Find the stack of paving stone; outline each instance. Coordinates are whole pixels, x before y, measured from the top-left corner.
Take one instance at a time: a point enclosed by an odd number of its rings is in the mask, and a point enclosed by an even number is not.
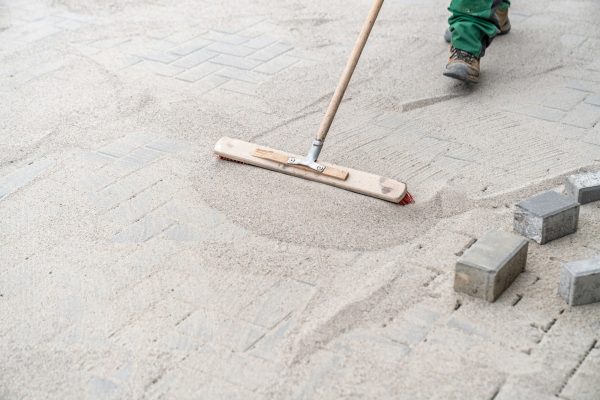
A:
[[[600,172],[569,176],[565,181],[566,196],[550,191],[536,195],[517,204],[514,219],[514,230],[522,236],[511,233],[496,231],[490,232],[476,242],[458,261],[456,265],[454,288],[458,291],[493,302],[505,291],[525,268],[529,243],[525,238],[531,239],[541,245],[576,232],[578,226],[580,205],[600,200]],[[558,293],[571,305],[579,305],[600,302],[600,256],[589,259],[563,264]]]

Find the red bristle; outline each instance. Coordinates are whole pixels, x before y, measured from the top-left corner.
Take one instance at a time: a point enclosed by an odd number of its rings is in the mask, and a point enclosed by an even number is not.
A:
[[[401,205],[408,205],[414,203],[414,198],[408,191],[403,198],[399,203]]]

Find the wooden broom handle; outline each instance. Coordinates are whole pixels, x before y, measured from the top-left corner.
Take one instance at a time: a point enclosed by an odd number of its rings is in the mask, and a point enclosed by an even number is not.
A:
[[[374,0],[373,4],[349,59],[333,96],[320,126],[316,139],[324,141],[328,133],[352,76],[378,15],[385,0]]]

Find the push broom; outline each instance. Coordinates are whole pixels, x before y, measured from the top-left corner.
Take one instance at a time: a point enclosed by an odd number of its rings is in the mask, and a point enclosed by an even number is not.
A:
[[[326,184],[365,195],[404,205],[412,203],[413,199],[404,183],[388,178],[369,173],[318,161],[325,140],[363,50],[383,4],[385,0],[374,0],[374,2],[333,96],[317,134],[313,141],[306,157],[298,156],[240,140],[224,137],[219,140],[215,147],[215,153],[224,159],[252,165]]]

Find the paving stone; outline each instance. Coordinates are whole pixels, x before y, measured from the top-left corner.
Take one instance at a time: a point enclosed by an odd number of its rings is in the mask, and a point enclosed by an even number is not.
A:
[[[155,62],[146,60],[136,65],[140,65],[144,68],[156,74],[164,76],[171,77],[176,75],[184,71],[184,68],[179,67],[178,65],[170,64],[166,64],[159,62]],[[179,60],[176,64],[182,60]]]
[[[251,59],[260,61],[264,62],[268,61],[293,49],[292,45],[286,43],[278,42],[264,48],[249,56]]]
[[[256,96],[259,85],[257,84],[236,80],[232,80],[227,82],[221,86],[222,89],[246,95],[252,96]]]
[[[289,67],[301,61],[297,58],[284,55],[283,56],[277,57],[257,67],[254,71],[263,73],[268,74],[276,74]]]
[[[592,172],[569,176],[566,178],[565,187],[567,194],[571,196],[576,201],[581,205],[600,200],[600,171],[596,172]]]
[[[203,35],[203,38],[211,40],[235,45],[239,45],[248,42],[251,38],[247,37],[234,34],[215,31],[210,31]]]
[[[206,93],[221,86],[230,80],[230,79],[214,75],[209,75],[194,83],[193,87],[191,89],[194,93],[202,94]]]
[[[169,53],[175,54],[179,56],[184,56],[188,55],[213,43],[212,41],[201,38],[195,38],[188,41],[176,47],[169,49]]]
[[[378,332],[361,329],[355,329],[342,335],[329,345],[328,349],[351,359],[354,358],[360,359],[362,363],[367,363],[371,365],[377,365],[386,364],[392,367],[396,366],[403,362],[411,350],[407,345],[403,344],[384,336],[378,335]]]
[[[217,53],[209,52],[204,49],[200,49],[180,59],[172,64],[173,66],[188,69],[196,66],[216,57],[217,57]]]
[[[574,109],[570,111],[562,121],[564,123],[575,126],[585,128],[592,128],[600,119],[600,109],[596,106],[590,104],[584,103],[579,103]]]
[[[515,112],[515,113],[527,115],[534,118],[543,120],[551,122],[557,122],[564,118],[565,112],[557,109],[546,107],[539,105],[524,105],[521,104],[517,105],[510,105],[508,111]]]
[[[582,44],[587,38],[587,37],[583,35],[573,34],[563,34],[560,38],[561,43],[568,49],[572,49]]]
[[[151,136],[143,134],[129,134],[110,143],[98,149],[97,152],[102,156],[107,155],[111,157],[122,157],[130,153],[136,149],[154,140]]]
[[[186,142],[177,140],[159,139],[146,144],[146,147],[155,150],[168,153],[176,153],[180,151],[184,150],[190,147],[190,144]]]
[[[171,219],[150,214],[149,214],[133,224],[126,227],[121,231],[113,236],[113,242],[118,243],[142,243],[147,241],[153,237],[165,231],[176,222]]]
[[[492,231],[481,238],[465,252],[456,265],[454,287],[456,291],[461,292],[493,302],[505,291],[525,268],[527,258],[528,242],[522,238],[510,233],[497,231]]]
[[[600,302],[600,256],[585,260],[583,260],[564,264],[561,273],[559,289],[559,293],[565,300],[569,304],[574,306]]]
[[[178,79],[190,82],[195,82],[205,77],[218,71],[224,66],[215,64],[208,62],[201,64],[186,71],[176,76]]]
[[[554,108],[565,111],[568,111],[572,109],[578,104],[583,101],[586,96],[586,93],[580,91],[566,88],[563,88],[553,93],[545,99],[543,106]]]
[[[261,64],[261,62],[245,58],[227,55],[219,55],[210,61],[217,64],[229,66],[245,70],[250,70],[256,67]]]
[[[168,176],[140,192],[136,193],[134,197],[127,200],[121,203],[116,207],[108,212],[104,217],[112,220],[123,225],[128,224],[141,219],[146,215],[158,208],[163,204],[170,200],[181,187],[181,182],[176,178],[172,176]]]
[[[567,83],[566,87],[573,89],[591,93],[600,91],[600,84],[596,82],[580,80],[570,79]]]
[[[117,49],[109,49],[100,51],[95,54],[88,56],[92,59],[107,69],[111,71],[116,71],[130,66],[140,62],[141,58],[123,53]]]
[[[514,216],[514,230],[522,235],[535,241],[540,244],[544,244],[551,241],[573,233],[577,231],[579,216],[579,203],[554,191],[549,191],[532,197],[517,204]]]
[[[142,58],[152,61],[155,61],[167,64],[172,62],[180,58],[180,56],[178,55],[165,52],[155,51],[157,52],[148,52],[141,55]]]
[[[589,104],[596,106],[600,106],[600,95],[598,94],[592,94],[594,95],[589,95],[585,100],[586,103]],[[600,112],[600,109],[597,111]]]
[[[203,344],[219,345],[238,352],[244,352],[260,339],[265,333],[264,329],[255,325],[236,319],[232,318],[220,313],[207,310],[201,309],[194,312],[177,326],[177,331],[197,339]]]
[[[258,72],[245,70],[232,67],[224,67],[217,72],[216,71],[216,75],[235,80],[256,84],[263,82],[269,79],[269,76]]]
[[[582,400],[596,400],[600,391],[600,379],[598,379],[598,371],[600,371],[600,348],[597,347],[591,350],[564,389],[561,394],[565,399]]]
[[[204,232],[198,228],[190,224],[186,224],[178,223],[173,226],[165,232],[165,237],[171,240],[183,242],[188,242],[193,241],[197,242],[205,239],[209,239],[213,234],[212,232]]]
[[[144,147],[136,149],[122,158],[125,161],[129,161],[143,165],[150,163],[160,158],[163,154],[163,153],[153,149],[149,148],[142,148]]]
[[[440,313],[425,306],[418,304],[408,310],[398,318],[388,324],[383,331],[383,335],[392,339],[397,342],[407,344],[405,345],[414,346],[422,342],[433,328],[435,324],[442,316]]]
[[[205,48],[208,51],[224,54],[242,57],[248,56],[257,50],[250,48],[238,45],[234,45],[226,43],[217,42],[210,45]]]
[[[276,42],[277,40],[270,37],[266,35],[263,35],[256,37],[247,42],[246,41],[243,46],[258,50],[268,46]]]
[[[4,177],[0,178],[0,187],[2,187],[6,195],[15,191],[27,185],[54,165],[55,165],[55,161],[50,159],[45,158],[43,159],[34,161]]]
[[[281,280],[239,312],[240,317],[245,320],[257,325],[270,329],[274,327],[293,312],[301,311],[306,305],[314,293],[315,287],[306,283],[293,280]]]

